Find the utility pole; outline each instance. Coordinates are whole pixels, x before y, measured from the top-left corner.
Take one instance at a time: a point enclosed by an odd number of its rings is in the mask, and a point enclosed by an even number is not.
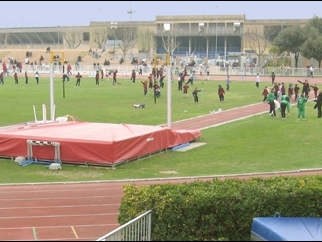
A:
[[[131,52],[131,58],[133,58],[132,55],[132,50],[133,46],[132,43],[133,37],[132,22],[132,14],[136,11],[132,11],[131,4],[131,0],[130,3],[130,10],[127,12],[130,16],[130,23],[131,27],[130,25],[131,32],[130,35],[131,33],[130,38],[131,48],[130,52],[131,50],[130,54]]]
[[[171,128],[171,93],[172,84],[171,75],[171,55],[170,50],[168,53],[167,51],[166,57],[167,75],[167,127],[170,128]]]

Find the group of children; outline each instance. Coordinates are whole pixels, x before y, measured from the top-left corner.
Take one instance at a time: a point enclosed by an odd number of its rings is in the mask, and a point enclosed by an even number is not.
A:
[[[269,90],[266,85],[262,93],[263,98],[263,102],[267,102],[269,105],[269,114],[273,117],[277,117],[276,112],[277,110],[281,112],[281,116],[284,121],[286,118],[286,109],[289,114],[290,112],[290,104],[292,101],[296,102],[298,111],[297,119],[303,118],[301,119],[305,120],[306,118],[305,105],[309,98],[309,94],[312,87],[314,94],[314,99],[317,103],[315,108],[318,108],[318,118],[322,117],[321,116],[322,97],[322,92],[318,95],[319,89],[316,84],[313,86],[309,85],[308,81],[306,80],[303,82],[299,80],[297,82],[303,85],[301,89],[296,83],[293,89],[293,83],[290,83],[287,90],[284,82],[280,83],[274,82],[273,87]],[[321,101],[317,101],[318,97],[320,97]],[[294,94],[294,99],[292,98]]]
[[[4,79],[5,75],[9,76],[7,75],[9,74],[4,71],[3,71],[1,72],[0,73],[0,84],[3,85],[5,84]],[[18,85],[19,83],[19,79],[18,74],[19,73],[15,72],[13,78],[14,76],[15,85]],[[38,86],[39,82],[39,76],[40,78],[38,71],[36,71],[34,76],[35,76],[36,83]],[[25,71],[25,84],[28,84],[29,82],[29,78],[28,73],[29,72]]]

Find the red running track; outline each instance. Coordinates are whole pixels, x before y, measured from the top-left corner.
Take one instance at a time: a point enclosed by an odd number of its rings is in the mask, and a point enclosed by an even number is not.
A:
[[[122,187],[126,182],[93,182],[89,183],[71,183],[49,184],[2,185],[0,185],[0,241],[15,241],[19,240],[28,241],[40,240],[45,241],[64,241],[89,240],[94,241],[119,226],[117,221],[118,211],[121,201],[123,192]],[[216,114],[197,117],[198,121],[191,119],[174,123],[172,128],[203,128],[215,126],[248,116],[255,115],[264,111],[268,111],[267,104],[260,103],[244,107],[226,111]],[[178,183],[196,180],[197,178],[185,179],[157,180],[138,181],[134,183],[142,185],[161,183]],[[281,175],[302,175],[322,173],[320,170],[316,171],[290,172]],[[279,173],[273,173],[271,174],[258,174],[253,176],[275,176]],[[233,176],[246,179],[252,175],[246,175],[244,176]],[[278,81],[292,81],[292,78],[286,78]],[[321,83],[321,80],[314,79],[314,83]],[[213,179],[212,178],[201,178],[206,180]]]
[[[94,182],[90,183],[47,184],[7,185],[0,186],[0,241],[33,241],[37,240],[46,241],[94,241],[120,226],[117,221],[118,211],[122,196],[122,186],[126,183],[132,182]],[[158,180],[136,181],[135,184],[140,185],[167,183],[175,183],[190,182],[196,180],[209,180],[213,177],[206,177],[202,178],[170,179]],[[239,179],[247,179],[252,176],[269,177],[279,175],[295,175],[322,174],[322,170],[315,171],[289,172],[280,174],[276,173],[238,176],[231,176]],[[216,176],[222,179],[226,178],[230,176]]]

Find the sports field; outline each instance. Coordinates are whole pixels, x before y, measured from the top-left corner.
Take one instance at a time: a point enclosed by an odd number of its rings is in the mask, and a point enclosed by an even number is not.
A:
[[[71,181],[104,180],[198,176],[275,171],[280,171],[320,167],[318,148],[321,144],[318,130],[320,122],[313,107],[314,103],[310,100],[307,104],[307,121],[296,120],[297,108],[292,106],[290,115],[284,120],[271,118],[267,113],[213,128],[202,130],[202,140],[206,145],[184,152],[167,151],[156,155],[119,166],[115,169],[103,167],[90,167],[71,165],[63,165],[63,169],[59,171],[51,171],[40,165],[33,165],[21,167],[10,160],[5,159],[1,160],[0,183]],[[155,100],[150,90],[144,97],[140,76],[134,84],[127,78],[119,76],[118,81],[121,85],[112,85],[112,80],[104,80],[96,87],[94,78],[82,78],[80,89],[75,87],[76,79],[72,77],[70,82],[63,83],[60,78],[55,78],[54,88],[56,111],[56,116],[71,115],[82,121],[97,122],[158,125],[167,123],[167,82],[162,90],[162,97]],[[172,85],[172,101],[171,120],[176,121],[206,114],[218,109],[226,110],[239,107],[263,101],[261,95],[263,87],[271,85],[267,77],[263,77],[260,84],[260,88],[255,88],[255,76],[241,79],[237,76],[231,78],[232,82],[230,88],[226,93],[224,103],[219,102],[217,90],[219,84],[225,86],[224,77],[215,77],[208,81],[199,78],[189,90],[188,96],[184,99],[182,91],[178,91],[176,79]],[[0,88],[1,99],[3,104],[0,108],[1,116],[0,125],[2,126],[30,121],[34,119],[32,105],[36,106],[38,120],[41,116],[41,105],[46,104],[49,109],[49,77],[42,77],[38,86],[31,77],[27,86],[22,77],[19,79],[19,85],[14,85],[14,78],[8,77]],[[192,87],[197,87],[204,90],[199,95],[199,103],[195,104],[191,92]],[[133,108],[133,104],[146,104],[146,109]],[[289,78],[288,82],[296,82],[296,78]],[[321,86],[319,78],[313,80]]]

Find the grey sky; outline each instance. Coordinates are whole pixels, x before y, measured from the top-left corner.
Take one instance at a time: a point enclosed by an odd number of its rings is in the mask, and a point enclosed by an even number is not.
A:
[[[139,1],[45,1],[38,2],[30,1],[1,1],[1,7],[2,10],[0,28],[17,27],[36,27],[65,26],[88,26],[91,21],[130,21],[131,17],[133,21],[154,21],[157,15],[228,15],[245,14],[246,19],[309,19],[316,15],[322,17],[322,1],[277,1],[195,1],[189,1],[185,2],[179,1],[151,1],[147,2]],[[131,14],[126,13],[130,10],[134,12]]]

